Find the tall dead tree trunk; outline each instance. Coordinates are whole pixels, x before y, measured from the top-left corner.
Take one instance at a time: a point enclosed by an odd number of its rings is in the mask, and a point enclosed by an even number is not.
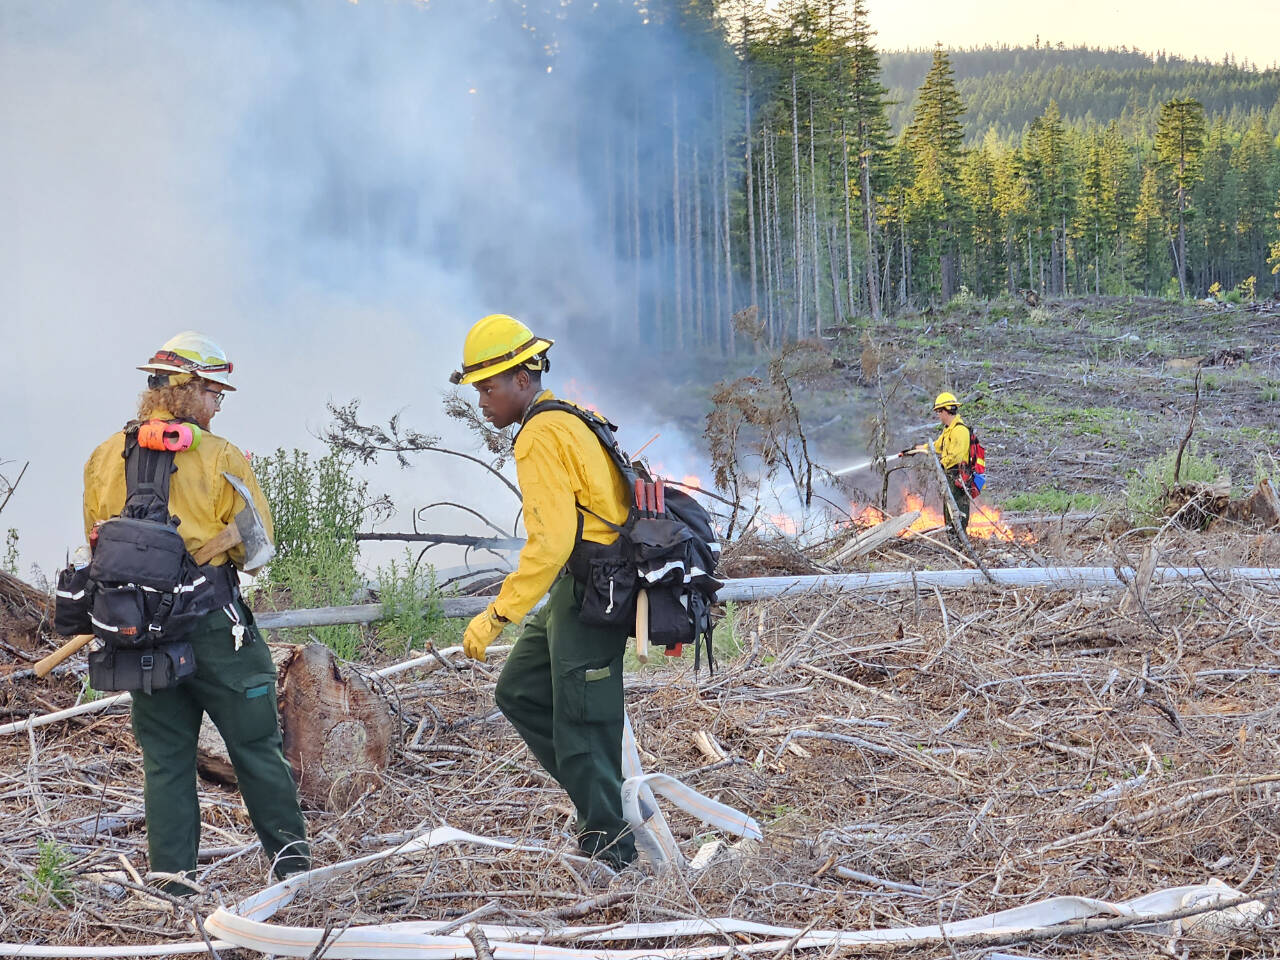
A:
[[[673,86],[672,97],[672,229],[673,237],[672,246],[673,284],[675,299],[674,307],[675,345],[677,349],[683,349],[685,321],[683,291],[682,263],[681,194],[680,187],[678,89]]]
[[[792,112],[791,135],[792,140],[793,178],[792,200],[793,204],[793,229],[795,334],[797,339],[803,339],[805,335],[805,280],[801,216],[802,200],[799,147],[797,75],[794,67],[791,74]]]
[[[751,107],[750,71],[748,66],[744,71],[745,123],[745,155],[749,259],[751,304],[759,304],[756,250],[755,198],[753,178],[753,160],[752,151],[753,139]]]
[[[818,230],[818,202],[816,186],[815,134],[813,120],[813,103],[811,95],[809,101],[810,205],[811,210],[810,221],[810,229],[812,248],[811,262],[812,266],[811,272],[813,287],[813,305],[815,320],[814,326],[816,336],[822,336],[822,316],[820,268],[820,248]]]

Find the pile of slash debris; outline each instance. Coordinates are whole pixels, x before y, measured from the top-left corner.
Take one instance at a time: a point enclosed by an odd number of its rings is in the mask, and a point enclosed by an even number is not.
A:
[[[542,927],[546,945],[575,946],[565,926],[727,917],[801,929],[860,930],[933,924],[1069,895],[1112,901],[1215,878],[1270,903],[1280,875],[1280,642],[1280,585],[1238,580],[1219,570],[1280,565],[1280,535],[1267,531],[1199,533],[1171,526],[1154,542],[1098,521],[1057,519],[1020,527],[1016,540],[974,540],[975,558],[987,566],[1201,567],[1206,578],[1165,583],[1133,576],[1127,589],[1086,591],[993,586],[799,594],[726,608],[718,626],[719,667],[695,677],[691,658],[638,666],[627,676],[629,714],[646,771],[666,773],[758,820],[765,836],[698,869],[641,869],[603,880],[572,859],[574,811],[493,706],[501,652],[482,665],[440,650],[402,671],[388,658],[335,666],[326,651],[281,648],[281,704],[295,760],[320,770],[304,784],[317,863],[346,862],[440,824],[543,849],[521,852],[451,845],[378,861],[307,890],[272,918],[276,923],[329,929],[412,920]],[[267,886],[267,870],[236,792],[216,781],[202,780],[201,898],[179,905],[150,893],[145,877],[141,763],[122,707],[0,736],[0,853],[9,881],[0,892],[0,942],[86,948],[199,940],[192,923]],[[737,540],[724,558],[727,576],[956,567],[975,562],[931,535],[899,535],[850,551],[866,530],[849,529],[816,544],[763,533]],[[43,595],[6,578],[1,586],[0,724],[71,706],[84,695],[79,657],[44,681],[29,676],[29,665],[57,644],[43,633]],[[1019,939],[1018,956],[1274,955],[1274,922],[1265,911],[1226,934],[1190,924],[1160,938],[1129,930]],[[765,935],[720,933],[599,947],[702,950],[705,957],[749,952]],[[714,835],[674,808],[667,818],[689,859]],[[952,955],[990,956],[991,940],[951,944]],[[315,722],[334,703],[344,704],[346,726]],[[798,936],[769,955],[813,953]],[[896,952],[936,957],[937,943]]]

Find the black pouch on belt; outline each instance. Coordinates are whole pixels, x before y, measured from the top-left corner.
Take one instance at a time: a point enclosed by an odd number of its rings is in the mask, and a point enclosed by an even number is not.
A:
[[[150,647],[126,648],[109,644],[88,656],[89,683],[96,690],[103,692],[124,691],[149,693],[176,686],[195,673],[196,663],[193,649],[190,641],[181,640]]]
[[[626,549],[625,541],[620,537],[614,544],[604,545],[581,540],[570,557],[568,565],[569,573],[583,586],[583,598],[579,618],[586,625],[632,628],[634,624],[637,587],[637,570]]]

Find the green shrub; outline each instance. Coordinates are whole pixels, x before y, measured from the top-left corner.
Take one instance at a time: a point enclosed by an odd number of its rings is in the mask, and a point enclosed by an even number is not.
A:
[[[366,483],[355,475],[352,456],[335,452],[314,460],[305,451],[278,449],[273,456],[256,458],[253,466],[270,505],[274,524],[277,554],[260,580],[259,588],[273,605],[297,608],[348,604],[357,599],[364,586],[357,568],[358,545],[354,534],[383,509],[383,501],[369,501]],[[352,658],[359,645],[360,631],[357,625],[341,625],[305,630],[283,630],[285,636],[300,643],[313,635],[347,659]]]
[[[1051,488],[1039,491],[1019,493],[1003,500],[1001,506],[1009,511],[1018,512],[1052,513],[1059,514],[1068,512],[1088,510],[1101,505],[1102,497],[1094,493],[1069,492]]]
[[[972,293],[967,286],[961,285],[959,290],[947,303],[945,309],[948,312],[967,312],[973,309],[978,302],[978,298]]]
[[[1150,461],[1139,470],[1131,474],[1126,492],[1126,506],[1135,523],[1152,523],[1162,519],[1165,498],[1174,485],[1174,468],[1178,450],[1171,449],[1157,459]],[[1208,453],[1202,457],[1193,441],[1183,453],[1179,483],[1213,482],[1225,473]]]
[[[440,593],[436,588],[434,570],[430,566],[415,568],[413,551],[407,548],[402,563],[393,558],[386,566],[378,566],[376,577],[377,594],[383,606],[384,618],[377,623],[378,640],[401,654],[422,648],[428,639],[438,647],[446,646],[441,637],[442,632],[447,633]]]
[[[53,840],[37,839],[37,862],[35,870],[28,880],[27,891],[22,894],[22,899],[41,905],[51,904],[64,910],[75,903],[75,892],[71,884],[71,877],[67,867],[73,859],[73,854],[69,849]]]
[[[0,566],[8,573],[17,575],[20,566],[19,535],[17,528],[9,528],[5,537],[4,558]]]

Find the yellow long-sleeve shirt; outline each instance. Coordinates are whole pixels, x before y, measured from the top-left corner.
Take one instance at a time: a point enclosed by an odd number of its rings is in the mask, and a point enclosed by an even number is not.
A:
[[[579,505],[619,526],[627,517],[632,494],[592,430],[573,414],[554,410],[537,414],[517,434],[514,449],[518,483],[522,493],[527,541],[520,553],[516,570],[506,578],[493,606],[499,615],[513,622],[523,618],[550,587],[574,548],[580,514],[583,518],[583,539],[598,543],[613,543],[618,534],[595,516],[579,511]],[[555,398],[549,389],[540,393],[535,403]]]
[[[970,431],[958,414],[949,425],[945,427],[940,435],[934,443],[934,450],[938,453],[943,469],[949,469],[969,461]]]
[[[176,470],[170,477],[169,511],[181,520],[178,529],[189,551],[193,553],[230,523],[243,506],[241,499],[222,474],[226,472],[243,480],[250,491],[269,536],[274,536],[268,503],[244,454],[228,440],[205,431],[196,448],[176,453],[174,459]],[[95,523],[119,514],[126,500],[126,487],[123,432],[117,432],[96,448],[85,465],[83,510],[86,538]],[[212,559],[211,564],[221,565],[229,561],[240,567],[244,559],[244,547],[238,545]],[[160,410],[151,415],[156,419],[171,419],[169,412]]]

